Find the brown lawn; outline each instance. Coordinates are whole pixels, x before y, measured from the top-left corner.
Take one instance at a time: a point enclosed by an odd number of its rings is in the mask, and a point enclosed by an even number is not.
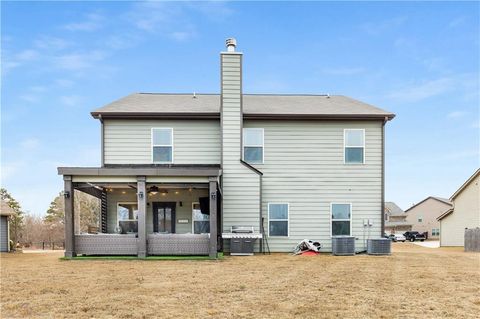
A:
[[[226,257],[220,261],[122,261],[89,260],[61,261],[61,252],[36,254],[1,254],[1,317],[46,318],[78,317],[85,318],[263,318],[414,318],[477,318],[480,313],[480,253],[464,253],[461,249],[423,248],[407,243],[394,244],[394,255],[378,257],[361,255],[353,257],[335,257],[328,255],[305,257],[282,254],[250,257]]]

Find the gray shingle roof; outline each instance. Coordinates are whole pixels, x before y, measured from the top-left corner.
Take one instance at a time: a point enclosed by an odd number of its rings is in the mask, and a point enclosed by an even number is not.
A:
[[[289,116],[293,115],[306,117],[311,116],[342,117],[393,118],[394,114],[342,95],[311,95],[243,94],[243,113],[247,116],[260,116],[264,115]],[[191,94],[134,93],[93,111],[91,116],[98,117],[140,115],[166,115],[170,114],[187,115],[209,114],[218,116],[220,109],[220,94],[196,94],[195,98]]]
[[[389,215],[392,216],[400,216],[405,215],[405,212],[397,205],[393,202],[385,202],[385,211],[391,214]]]

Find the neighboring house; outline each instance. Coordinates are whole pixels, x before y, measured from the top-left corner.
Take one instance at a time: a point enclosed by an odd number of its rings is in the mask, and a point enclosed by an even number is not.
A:
[[[0,252],[6,252],[10,251],[10,246],[9,241],[10,243],[9,226],[10,216],[16,215],[13,209],[2,199],[0,202],[1,203],[0,216]]]
[[[407,214],[398,206],[393,202],[385,202],[385,210],[384,214],[385,222],[385,231],[387,234],[402,233],[412,230],[412,225],[406,220]]]
[[[61,167],[57,169],[65,182],[66,257],[78,254],[136,254],[140,257],[158,254],[207,254],[216,259],[217,250],[229,251],[229,240],[225,240],[232,226],[251,226],[257,236],[268,240],[269,250],[279,252],[291,251],[297,243],[306,238],[322,242],[323,251],[331,250],[331,235],[350,235],[359,238],[364,234],[364,220],[370,220],[369,232],[374,239],[383,235],[384,171],[384,125],[394,114],[342,95],[242,94],[242,53],[235,51],[235,40],[227,40],[227,52],[221,52],[221,94],[170,94],[134,93],[92,112],[92,116],[101,122],[101,167]],[[87,192],[102,201],[100,234],[79,234],[72,195],[73,190]],[[262,251],[266,243],[259,239],[255,245],[256,251]],[[357,250],[364,250],[362,240],[357,240]]]
[[[480,180],[480,168],[451,196],[450,200],[453,202],[453,206],[437,218],[440,223],[441,234],[440,237],[440,246],[464,246],[464,234],[466,228],[473,228],[480,227],[480,190],[479,186]]]
[[[427,233],[429,238],[438,239],[440,235],[440,224],[437,220],[438,217],[448,209],[452,207],[451,202],[447,199],[439,197],[430,196],[409,208],[405,211],[407,214],[407,222],[412,225],[412,231],[417,231],[421,233]]]

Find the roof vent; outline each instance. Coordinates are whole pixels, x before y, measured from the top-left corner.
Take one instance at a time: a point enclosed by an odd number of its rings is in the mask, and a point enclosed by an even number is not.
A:
[[[237,43],[235,38],[228,38],[227,40],[226,38],[226,43],[227,51],[230,52],[234,52],[235,50],[235,46],[236,48]]]

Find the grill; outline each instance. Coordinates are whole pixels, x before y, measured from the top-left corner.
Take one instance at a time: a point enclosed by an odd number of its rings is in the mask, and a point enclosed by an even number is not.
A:
[[[254,244],[257,238],[262,238],[262,235],[258,233],[254,233],[254,226],[232,226],[230,232],[231,233],[223,233],[222,238],[226,239],[230,239],[230,255],[253,255],[254,249]]]

